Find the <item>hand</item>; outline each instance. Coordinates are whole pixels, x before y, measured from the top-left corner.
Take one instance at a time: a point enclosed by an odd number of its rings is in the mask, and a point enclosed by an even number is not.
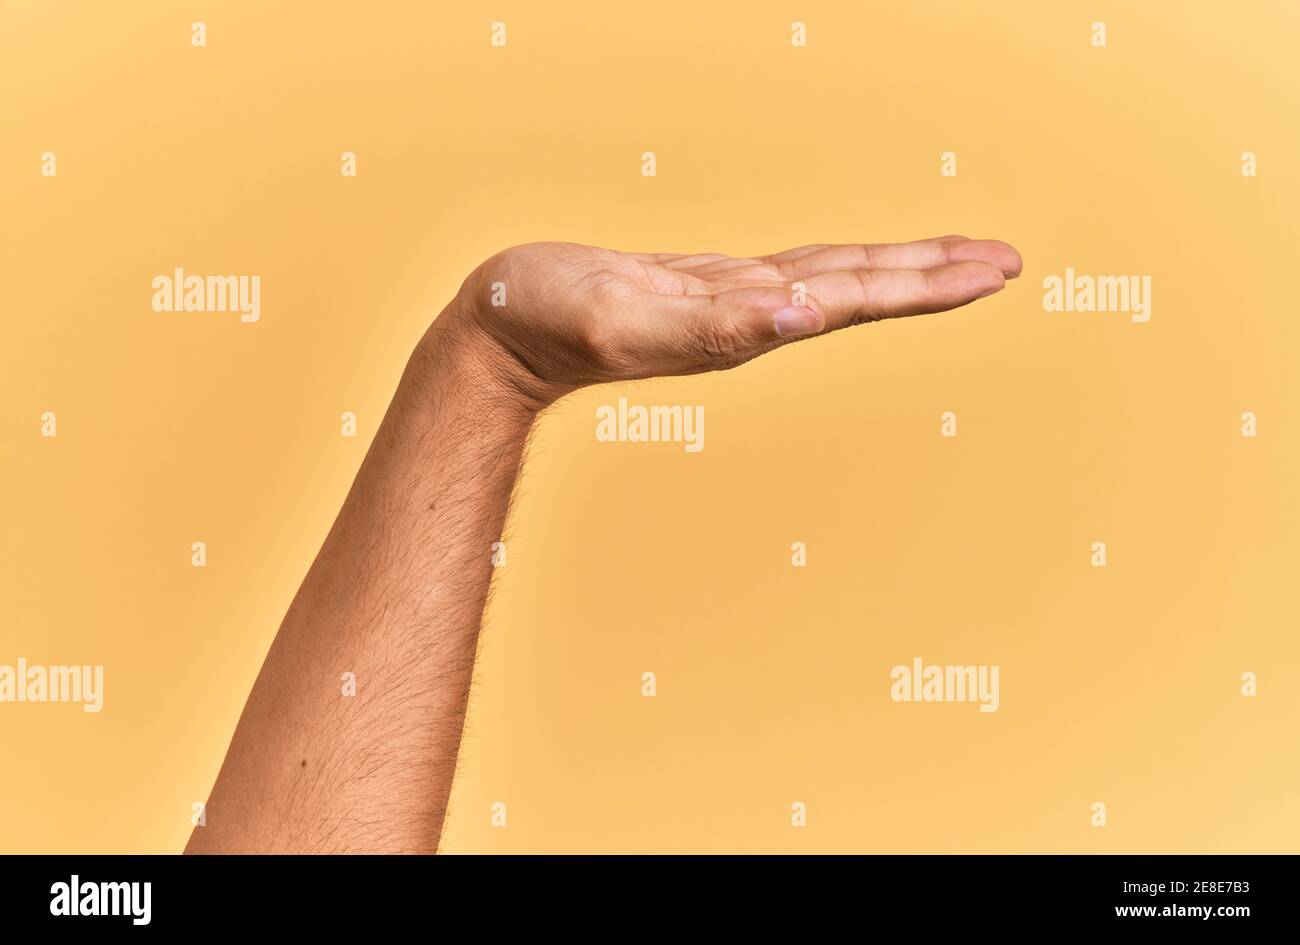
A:
[[[508,356],[528,394],[545,403],[581,386],[608,381],[705,372],[733,367],[793,340],[875,320],[949,310],[996,292],[1021,272],[1021,259],[1014,247],[999,241],[947,236],[907,243],[870,245],[810,245],[759,258],[735,258],[720,254],[626,253],[569,243],[532,243],[505,250],[481,265],[463,286],[451,316]]]

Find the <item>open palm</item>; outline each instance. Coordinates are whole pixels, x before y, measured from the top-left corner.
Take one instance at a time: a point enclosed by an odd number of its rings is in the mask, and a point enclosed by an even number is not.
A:
[[[732,257],[720,254],[627,253],[569,243],[534,243],[508,249],[481,265],[462,290],[467,314],[542,382],[566,389],[604,381],[704,372],[732,367],[795,339],[865,322],[952,309],[998,291],[1022,270],[1018,251],[1004,242],[947,236],[899,244],[809,245],[762,257]]]

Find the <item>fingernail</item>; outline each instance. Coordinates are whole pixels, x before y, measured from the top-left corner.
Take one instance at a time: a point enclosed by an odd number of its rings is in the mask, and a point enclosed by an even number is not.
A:
[[[1000,291],[1006,286],[1002,285],[999,285],[988,288],[975,297],[977,299],[987,297]]]
[[[776,331],[779,336],[786,337],[814,333],[821,330],[823,326],[822,318],[816,311],[804,306],[786,306],[777,310],[774,315],[774,322]]]

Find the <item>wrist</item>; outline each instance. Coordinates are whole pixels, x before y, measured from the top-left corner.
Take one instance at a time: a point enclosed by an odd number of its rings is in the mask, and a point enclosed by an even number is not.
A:
[[[537,376],[499,339],[481,323],[480,316],[458,295],[435,320],[419,343],[407,371],[409,380],[418,389],[437,395],[480,400],[480,407],[492,413],[527,417],[529,421],[570,390],[547,382]]]

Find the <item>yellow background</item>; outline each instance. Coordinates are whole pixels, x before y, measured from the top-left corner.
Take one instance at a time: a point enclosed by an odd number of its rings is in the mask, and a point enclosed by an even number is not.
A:
[[[953,232],[1012,241],[1025,256],[1025,277],[966,311],[872,326],[790,347],[733,373],[589,390],[561,403],[542,423],[517,496],[505,570],[498,570],[444,846],[447,851],[1293,851],[1300,845],[1296,537],[1300,532],[1296,284],[1300,5],[1293,3],[662,2],[600,3],[0,3],[4,566],[0,581],[0,660],[105,665],[105,707],[0,704],[0,851],[179,851],[212,782],[259,664],[354,475],[412,345],[476,262],[513,242],[559,238],[640,251],[768,252],[807,242],[897,241]],[[889,668],[913,659],[1001,665],[1001,711],[890,702]],[[262,320],[152,312],[150,279],[173,269],[262,276]],[[593,409],[623,394],[638,402],[706,405],[706,448],[596,442]],[[1150,274],[1153,318],[1043,311],[1042,277],[1070,267],[1087,274]],[[1090,567],[1091,542],[1108,543],[1109,567]],[[1239,435],[1243,410],[1258,413],[1259,437]],[[339,415],[357,413],[360,436],[340,437]],[[507,802],[508,827],[490,827],[489,805]],[[808,543],[808,567],[790,566],[791,542]],[[57,412],[58,438],[39,436],[44,410]],[[491,22],[507,23],[508,47],[489,45]],[[190,566],[194,540],[208,542],[208,567]],[[1089,826],[1095,800],[1108,804],[1109,827]],[[1259,674],[1259,696],[1239,694],[1243,671]],[[358,177],[340,176],[341,152],[357,153]],[[958,177],[940,176],[941,152],[957,153]],[[641,672],[657,673],[658,697],[640,696]],[[958,437],[939,436],[939,416],[957,413]],[[57,153],[57,178],[40,176],[41,152]],[[794,20],[808,23],[808,47],[790,46]],[[808,804],[807,828],[789,825],[793,801]],[[190,46],[193,20],[207,23],[207,48]],[[1245,150],[1258,153],[1258,178],[1239,173]],[[1091,22],[1106,22],[1108,47],[1091,46]],[[645,150],[658,154],[658,177],[640,175]]]

